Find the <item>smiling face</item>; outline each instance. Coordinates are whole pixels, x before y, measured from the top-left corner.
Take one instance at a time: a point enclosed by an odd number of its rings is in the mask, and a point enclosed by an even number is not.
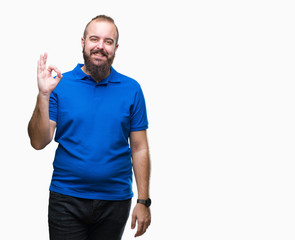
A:
[[[82,69],[85,73],[91,75],[97,82],[107,77],[110,72],[110,68],[113,62],[115,55],[115,53],[118,47],[117,40],[117,32],[116,28],[114,24],[110,22],[101,20],[94,20],[88,25],[85,36],[82,39],[83,56],[84,58],[85,64]]]

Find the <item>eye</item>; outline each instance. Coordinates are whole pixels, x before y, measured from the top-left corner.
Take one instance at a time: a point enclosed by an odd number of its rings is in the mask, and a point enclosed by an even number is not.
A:
[[[96,38],[90,38],[90,41],[93,42],[97,42],[99,40]]]
[[[113,44],[113,40],[107,40],[104,42],[108,45],[112,45]]]

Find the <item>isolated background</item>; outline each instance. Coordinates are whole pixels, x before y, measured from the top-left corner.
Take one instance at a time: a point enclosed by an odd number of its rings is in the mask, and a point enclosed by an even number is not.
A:
[[[47,216],[48,192],[56,143],[52,142],[47,148],[41,151],[31,149],[27,132],[27,124],[31,116],[37,96],[36,67],[38,56],[46,50],[49,54],[48,63],[56,65],[64,72],[72,70],[78,62],[83,62],[80,40],[86,23],[93,17],[100,14],[110,15],[116,20],[120,33],[119,47],[114,65],[118,71],[136,79],[142,86],[146,99],[150,124],[149,137],[152,162],[151,196],[153,201],[152,210],[152,224],[142,239],[154,240],[167,239],[230,240],[295,239],[294,153],[295,135],[294,92],[295,36],[294,32],[295,12],[293,1],[267,1],[259,0],[237,1],[231,0],[183,1],[73,1],[32,1],[9,1],[2,4],[0,9],[1,39],[1,83],[0,87],[1,131],[1,168],[0,181],[1,197],[0,212],[1,224],[0,239],[48,239]],[[135,232],[131,231],[129,218],[123,240],[132,240]]]

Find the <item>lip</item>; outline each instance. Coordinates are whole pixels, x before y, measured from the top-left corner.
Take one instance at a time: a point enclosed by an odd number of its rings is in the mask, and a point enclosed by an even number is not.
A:
[[[92,55],[96,58],[103,59],[107,57],[103,54],[101,53],[92,53]]]
[[[106,59],[106,56],[101,54],[92,54],[95,59]]]

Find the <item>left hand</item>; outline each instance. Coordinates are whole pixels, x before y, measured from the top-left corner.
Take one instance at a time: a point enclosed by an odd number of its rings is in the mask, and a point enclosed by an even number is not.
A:
[[[150,209],[144,205],[138,203],[135,207],[133,211],[132,218],[131,228],[135,230],[136,224],[137,221],[137,231],[135,235],[135,237],[137,237],[142,235],[145,233],[151,222],[151,216]]]

